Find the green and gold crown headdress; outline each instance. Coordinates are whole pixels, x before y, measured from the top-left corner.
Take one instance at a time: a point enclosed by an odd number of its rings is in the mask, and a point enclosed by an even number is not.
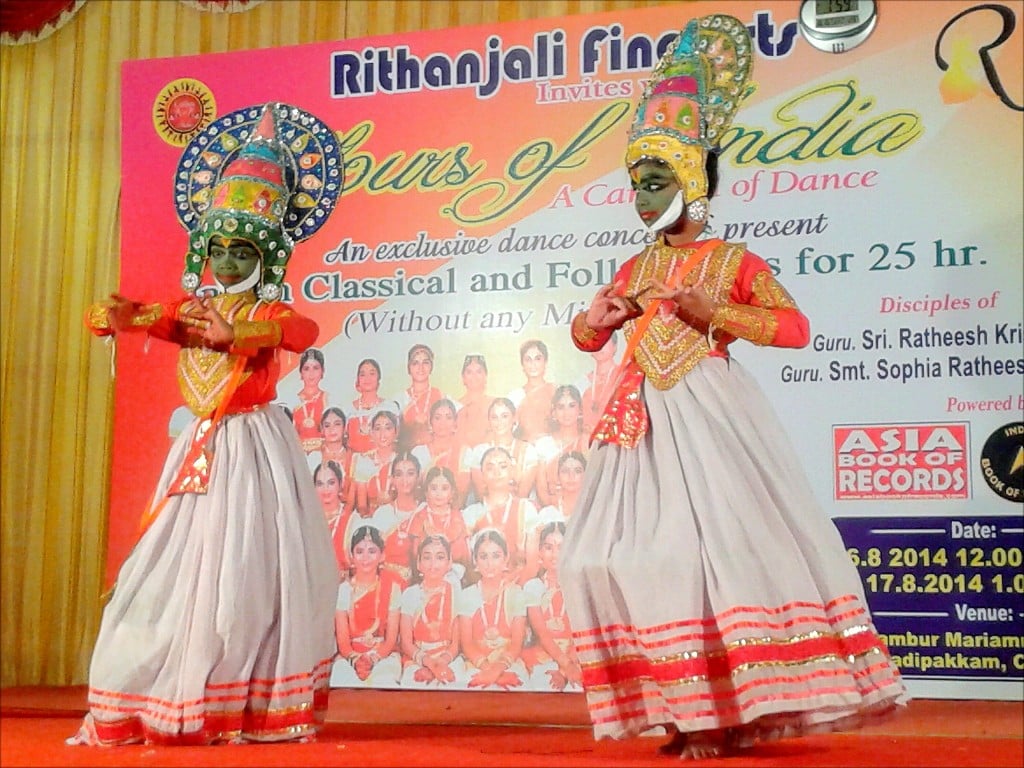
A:
[[[706,153],[717,149],[722,136],[729,127],[740,103],[754,89],[748,83],[752,70],[752,48],[749,33],[741,21],[729,15],[713,14],[689,21],[655,67],[643,91],[630,131],[625,161],[628,169],[645,160],[660,160],[669,165],[675,174],[687,203],[706,197],[708,184],[705,169]]]
[[[245,108],[221,117],[189,142],[178,165],[175,188],[176,208],[181,223],[190,231],[189,244],[181,287],[193,293],[200,284],[212,236],[246,239],[257,249],[263,262],[259,296],[268,302],[281,298],[286,267],[295,243],[315,233],[333,211],[342,186],[342,157],[333,132],[317,118],[293,106],[277,103]]]

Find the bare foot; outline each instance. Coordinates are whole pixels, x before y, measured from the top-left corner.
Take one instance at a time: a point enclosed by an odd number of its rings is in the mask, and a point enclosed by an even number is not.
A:
[[[69,746],[74,746],[89,745],[90,743],[88,735],[83,726],[75,735],[65,739],[65,744]]]
[[[670,740],[658,747],[658,752],[663,755],[677,756],[681,754],[687,743],[688,735],[676,729]]]
[[[718,729],[709,731],[700,731],[688,734],[685,745],[679,754],[679,758],[683,760],[697,760],[717,757],[723,754],[725,750],[725,730]]]
[[[91,713],[87,713],[77,733],[73,736],[65,739],[65,744],[69,746],[78,746],[82,745],[93,746],[102,746],[95,729],[95,725]]]

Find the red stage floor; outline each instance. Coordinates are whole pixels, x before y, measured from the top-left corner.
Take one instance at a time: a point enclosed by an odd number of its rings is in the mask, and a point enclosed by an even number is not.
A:
[[[370,766],[578,766],[609,767],[675,764],[655,751],[663,739],[637,739],[622,742],[592,741],[581,695],[347,690],[332,691],[328,723],[316,744],[157,748],[141,746],[110,749],[64,747],[62,739],[73,732],[85,708],[85,688],[70,688],[11,688],[0,690],[0,763],[4,766],[190,766],[215,765],[221,768],[237,765]],[[724,766],[856,766],[866,768],[889,766],[1023,766],[1024,758],[1024,703],[1014,702],[916,700],[899,716],[851,734],[836,734],[762,745],[743,755],[692,764]]]

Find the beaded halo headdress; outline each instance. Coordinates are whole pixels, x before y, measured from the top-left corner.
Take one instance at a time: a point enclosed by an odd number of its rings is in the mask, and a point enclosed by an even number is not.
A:
[[[244,239],[257,248],[263,262],[258,295],[267,302],[281,298],[286,267],[295,243],[312,235],[332,213],[342,185],[342,156],[333,132],[322,121],[300,109],[279,102],[247,107],[219,118],[190,141],[179,162],[175,180],[176,212],[182,225],[191,233],[181,285],[188,293],[197,291],[208,256],[209,240],[214,236]]]
[[[702,219],[706,217],[708,184],[705,168],[707,152],[716,150],[740,103],[754,88],[748,84],[752,69],[752,52],[750,36],[744,24],[730,15],[713,14],[689,21],[655,67],[644,89],[630,130],[625,162],[629,169],[646,160],[661,160],[672,169],[680,186],[689,218]]]

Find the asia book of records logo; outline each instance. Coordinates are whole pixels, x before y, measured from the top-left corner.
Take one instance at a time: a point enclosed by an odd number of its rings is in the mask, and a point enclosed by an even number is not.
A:
[[[964,499],[970,497],[970,475],[967,451],[969,435],[967,422],[943,422],[935,423],[833,425],[834,500]]]
[[[995,494],[1009,501],[1024,503],[1024,422],[1011,422],[998,428],[991,433],[984,443],[979,461],[986,484]]]

